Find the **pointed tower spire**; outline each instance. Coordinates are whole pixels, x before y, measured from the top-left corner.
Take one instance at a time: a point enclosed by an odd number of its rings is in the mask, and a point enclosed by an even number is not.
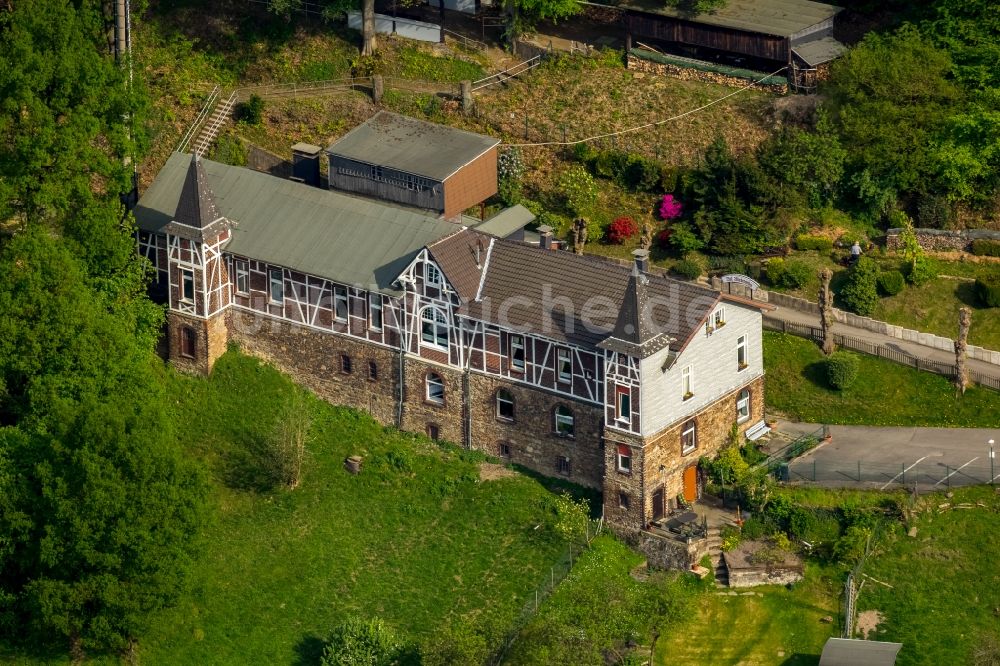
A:
[[[648,264],[648,252],[644,250],[635,250],[635,263],[624,293],[615,326],[610,336],[598,345],[604,348],[641,357],[645,357],[667,346],[672,340],[669,336],[656,330],[648,300],[648,278],[643,271]]]
[[[217,235],[228,222],[221,214],[216,204],[214,195],[208,186],[206,174],[200,156],[194,154],[187,170],[175,213],[171,233],[195,240],[203,241],[207,238]]]

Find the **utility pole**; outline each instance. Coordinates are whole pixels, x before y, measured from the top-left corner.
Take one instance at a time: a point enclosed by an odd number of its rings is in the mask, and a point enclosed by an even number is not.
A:
[[[131,54],[130,5],[128,0],[115,0],[115,25],[114,54],[117,62],[128,67],[128,77],[126,83],[126,91],[131,93],[133,78],[133,70]],[[130,153],[123,156],[123,162],[126,167],[132,166],[132,181],[130,191],[121,194],[120,199],[129,212],[133,209],[138,199],[138,176],[135,157],[131,152],[133,134],[131,125],[132,121],[131,114],[126,114],[124,119],[130,139],[129,144]]]

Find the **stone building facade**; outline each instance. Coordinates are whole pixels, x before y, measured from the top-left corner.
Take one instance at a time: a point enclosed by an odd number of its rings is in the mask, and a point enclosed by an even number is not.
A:
[[[170,362],[186,370],[207,374],[230,342],[277,367],[326,400],[368,412],[379,422],[482,451],[539,472],[603,491],[605,517],[619,526],[640,530],[698,492],[697,459],[717,453],[735,423],[740,431],[763,425],[762,304],[650,273],[645,253],[638,252],[633,267],[552,249],[551,236],[542,228],[540,246],[500,238],[374,202],[359,208],[356,198],[224,165],[174,155],[137,208],[139,250],[152,262],[169,307],[167,334]]]

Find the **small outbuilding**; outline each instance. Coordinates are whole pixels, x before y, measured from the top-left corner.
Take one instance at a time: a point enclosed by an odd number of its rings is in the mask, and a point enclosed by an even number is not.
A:
[[[458,219],[464,211],[478,205],[497,192],[497,153],[498,139],[420,120],[398,114],[382,111],[329,146],[326,151],[329,162],[329,185],[331,189],[360,194],[431,211],[446,219]]]
[[[817,68],[839,56],[847,48],[833,37],[835,18],[842,11],[841,7],[808,0],[728,0],[724,6],[714,11],[697,13],[665,5],[662,0],[627,0],[625,4],[626,48],[631,56],[636,45],[653,52],[768,73],[787,67],[785,74],[794,88],[809,87],[814,81]]]
[[[829,638],[825,645],[820,659],[819,666],[894,666],[898,653],[902,647],[902,643],[871,641],[855,639]]]

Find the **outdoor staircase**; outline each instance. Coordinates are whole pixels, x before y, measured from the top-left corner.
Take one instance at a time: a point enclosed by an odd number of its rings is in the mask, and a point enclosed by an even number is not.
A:
[[[716,587],[728,587],[728,572],[722,557],[722,540],[719,527],[710,527],[707,534],[707,543],[709,547],[709,555],[714,570],[715,582]]]
[[[204,157],[216,139],[221,129],[231,117],[237,100],[237,93],[233,92],[228,98],[222,101],[216,106],[209,119],[203,127],[194,145],[194,153],[200,157]]]

